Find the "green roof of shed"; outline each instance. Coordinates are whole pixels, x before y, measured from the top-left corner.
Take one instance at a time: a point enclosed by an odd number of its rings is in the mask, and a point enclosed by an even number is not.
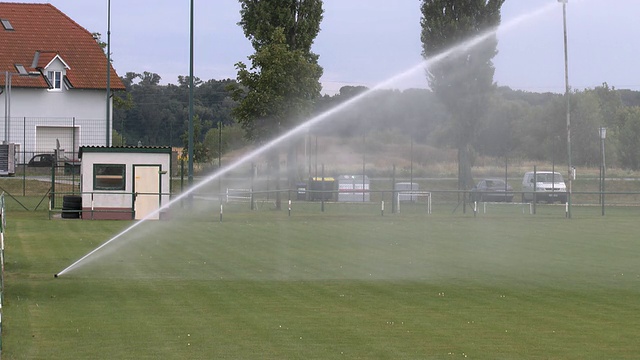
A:
[[[81,146],[79,149],[79,158],[82,158],[83,153],[139,153],[162,154],[172,154],[172,148],[168,146],[121,146],[112,147],[98,146]]]

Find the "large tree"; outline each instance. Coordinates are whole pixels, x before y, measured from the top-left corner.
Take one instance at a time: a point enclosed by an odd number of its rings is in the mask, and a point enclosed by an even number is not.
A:
[[[492,60],[497,53],[497,37],[489,32],[500,24],[500,9],[505,0],[422,0],[421,8],[422,14],[421,24],[422,28],[421,38],[423,46],[423,57],[427,60],[477,36],[481,36],[481,42],[472,46],[461,46],[443,60],[429,64],[427,76],[430,87],[445,105],[451,117],[450,123],[453,145],[458,149],[458,188],[469,189],[473,183],[471,172],[472,145],[479,122],[485,113],[491,94],[495,87],[493,79],[495,69]]]
[[[247,38],[251,41],[255,51],[249,58],[252,63],[250,69],[242,62],[237,63],[239,85],[233,93],[234,99],[239,101],[238,107],[232,113],[246,131],[248,137],[255,142],[261,143],[281,134],[309,116],[315,99],[320,97],[322,69],[318,64],[318,56],[311,51],[311,47],[319,31],[323,13],[322,0],[239,0],[241,7],[241,25]],[[290,143],[287,154],[289,181],[294,183],[296,167],[295,147]],[[274,172],[279,173],[279,154],[273,153],[269,160],[270,167]],[[277,197],[277,206],[281,205]]]
[[[178,84],[159,85],[161,80],[160,75],[150,72],[137,73],[133,72],[128,72],[121,78],[128,91],[115,94],[114,104],[123,104],[114,109],[114,129],[120,134],[123,145],[134,145],[140,142],[144,145],[153,146],[182,146],[181,135],[188,130],[188,122],[183,121],[188,117],[188,86],[189,80],[188,76],[178,76]],[[195,77],[194,82],[197,86],[194,90],[194,115],[199,117],[202,121],[202,136],[210,129],[212,125],[222,122],[225,127],[234,124],[230,112],[236,105],[226,90],[227,86],[236,81],[231,79],[219,80],[209,80],[204,82]],[[205,161],[206,158],[199,159],[195,161]],[[194,139],[201,142],[204,138]]]

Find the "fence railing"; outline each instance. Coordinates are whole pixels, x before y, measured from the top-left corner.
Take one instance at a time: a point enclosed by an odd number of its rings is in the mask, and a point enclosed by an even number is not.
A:
[[[413,200],[412,196],[394,188],[397,182],[405,181],[405,178],[370,178],[369,189],[353,189],[354,196],[342,196],[345,190],[332,187],[311,189],[304,183],[299,183],[287,188],[278,190],[274,179],[236,177],[221,178],[204,186],[198,186],[193,195],[205,199],[220,199],[224,203],[241,202],[247,204],[249,208],[258,210],[273,207],[279,201],[318,203],[322,212],[322,203],[351,203],[368,204],[377,209],[385,204],[385,212],[397,213],[399,196],[402,200]],[[14,178],[13,183],[19,187],[8,187],[9,181],[0,181],[0,191],[4,191],[6,200],[10,201],[10,206],[14,206],[14,201],[20,203],[20,209],[35,210],[48,207],[55,212],[60,211],[64,204],[64,195],[81,195],[80,190],[81,175],[77,174],[73,168],[69,169],[64,166],[57,166],[49,169],[41,169],[41,173],[29,175],[25,178]],[[597,180],[581,179],[579,185],[574,187],[571,198],[573,207],[581,207],[600,212],[613,207],[640,207],[640,179],[609,180],[605,192],[598,191]],[[440,179],[436,178],[420,179],[413,178],[413,182],[420,186],[412,191],[423,191],[429,193],[433,211],[469,212],[474,210],[469,206],[474,203],[470,197],[472,192],[453,189],[456,185],[455,179]],[[173,198],[189,189],[181,187],[181,182],[174,178],[169,197]],[[523,192],[514,190],[511,203],[528,203],[522,200]],[[426,199],[413,199],[419,202],[426,201]],[[479,203],[493,203],[490,201],[480,201]],[[543,200],[536,204],[547,204]],[[348,198],[347,202],[339,201]],[[287,207],[281,204],[280,209]]]
[[[100,191],[84,192],[77,191],[71,192],[56,193],[49,196],[48,206],[49,219],[52,219],[57,213],[63,218],[79,218],[88,219],[101,218],[96,214],[120,214],[119,219],[134,219],[136,211],[136,203],[140,197],[147,196],[157,197],[165,200],[157,202],[159,207],[169,203],[171,194],[167,193],[143,192]],[[58,198],[62,198],[62,201],[54,201]],[[118,201],[113,201],[114,198],[118,198]]]

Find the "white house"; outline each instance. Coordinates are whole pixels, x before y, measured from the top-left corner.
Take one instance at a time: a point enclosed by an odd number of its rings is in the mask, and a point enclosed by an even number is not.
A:
[[[112,117],[112,92],[126,88],[111,65],[107,63],[106,54],[90,32],[50,4],[0,2],[0,83],[1,91],[0,114],[3,124],[0,128],[0,139],[3,144],[16,144],[20,147],[17,155],[18,161],[26,160],[36,153],[51,153],[57,148],[65,150],[65,156],[76,160],[80,146],[105,146],[111,144]],[[107,90],[107,71],[109,75],[109,97]]]
[[[166,213],[159,210],[170,201],[171,147],[94,147],[80,147],[81,171],[82,219],[121,219],[125,220],[138,219],[158,219]]]

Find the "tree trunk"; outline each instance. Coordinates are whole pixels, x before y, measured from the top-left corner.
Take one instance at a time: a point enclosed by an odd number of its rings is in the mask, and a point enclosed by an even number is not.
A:
[[[281,205],[280,182],[280,171],[279,150],[275,149],[270,152],[269,158],[268,163],[269,161],[270,178],[274,179],[275,187],[275,205],[277,210],[281,210]]]
[[[298,182],[297,153],[297,141],[292,140],[287,150],[287,173],[288,189],[294,189],[297,182]]]
[[[473,178],[471,174],[471,162],[470,149],[468,145],[464,144],[458,147],[458,190],[468,190],[473,187]]]

